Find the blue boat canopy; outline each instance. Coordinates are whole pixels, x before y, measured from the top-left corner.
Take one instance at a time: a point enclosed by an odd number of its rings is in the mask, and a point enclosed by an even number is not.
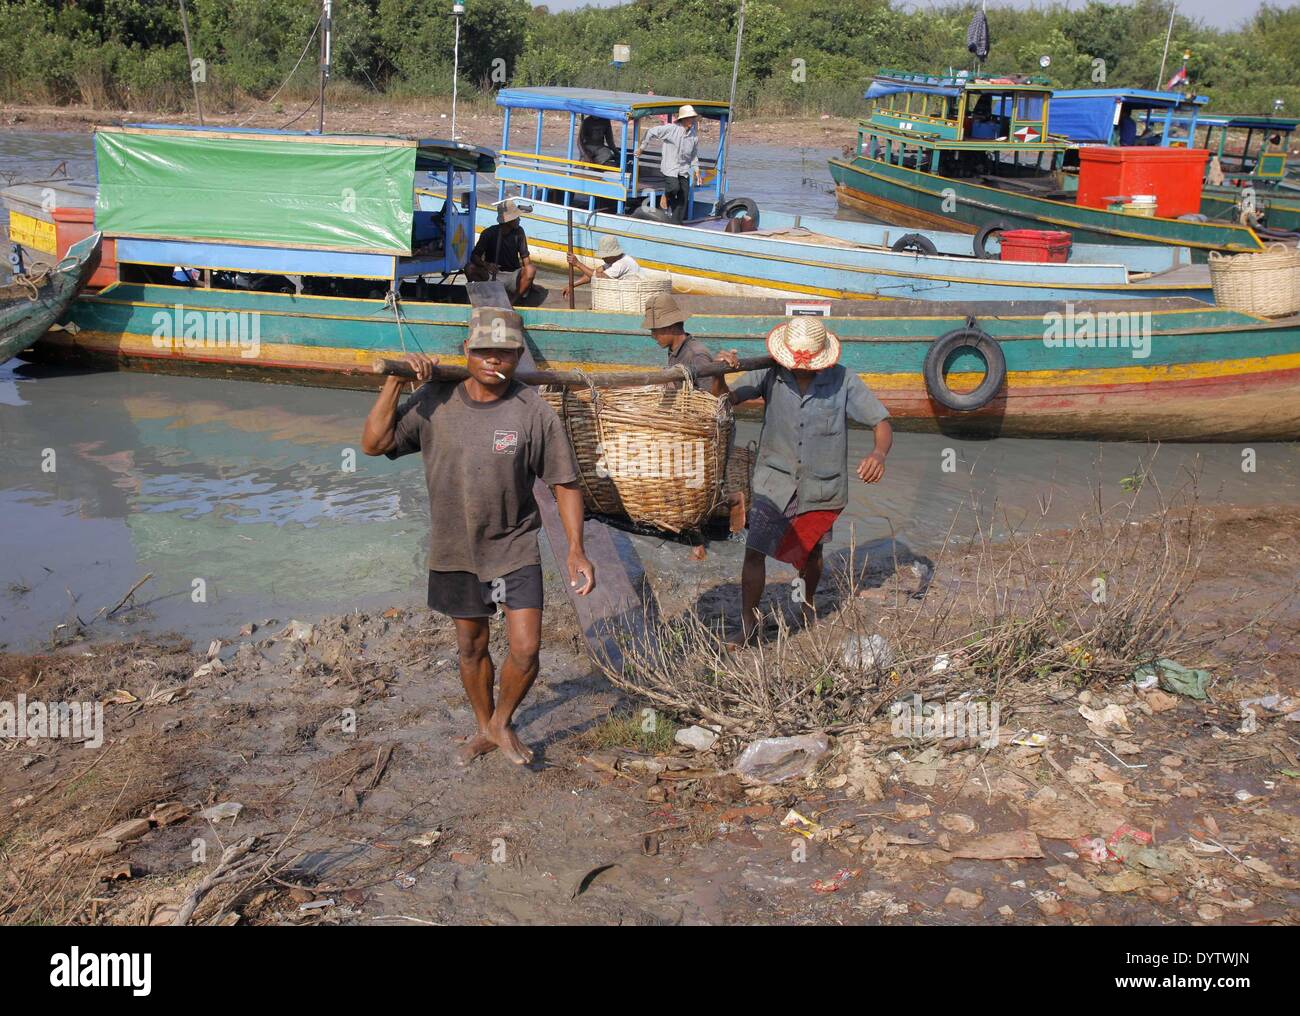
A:
[[[1079,143],[1110,143],[1120,107],[1127,106],[1135,110],[1175,110],[1194,113],[1197,107],[1206,103],[1206,96],[1187,96],[1182,93],[1133,89],[1083,89],[1054,91],[1049,114],[1049,132]]]
[[[1236,129],[1249,129],[1278,130],[1287,133],[1300,129],[1300,120],[1293,118],[1277,117],[1265,115],[1208,114],[1199,118],[1200,126],[1225,127]]]
[[[865,99],[872,100],[900,93],[921,93],[934,94],[952,97],[958,96],[961,92],[961,88],[953,86],[915,82],[907,82],[877,79],[873,81],[864,95]]]
[[[703,118],[718,119],[730,117],[729,103],[687,98],[595,89],[556,87],[531,87],[527,88],[504,88],[497,92],[496,105],[509,109],[556,110],[583,115],[591,115],[613,120],[634,120],[653,115],[675,114],[682,105],[691,104]]]

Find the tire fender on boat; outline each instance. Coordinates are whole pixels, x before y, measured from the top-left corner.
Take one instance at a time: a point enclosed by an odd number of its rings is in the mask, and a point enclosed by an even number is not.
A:
[[[758,227],[760,214],[757,202],[747,197],[737,197],[728,199],[719,205],[716,214],[725,218],[749,217],[753,220],[755,229]]]
[[[987,250],[987,242],[993,234],[1011,229],[1010,224],[1002,220],[997,220],[982,227],[975,236],[973,243],[973,253],[977,258],[986,259],[991,259],[996,256]]]
[[[937,254],[937,249],[933,242],[923,235],[918,233],[909,233],[904,235],[892,244],[890,249],[895,252],[902,252],[909,251],[928,255]]]
[[[982,408],[992,400],[1005,383],[1007,373],[1005,357],[999,343],[977,326],[974,317],[968,317],[965,326],[951,331],[935,339],[927,352],[923,367],[923,375],[929,395],[941,405],[954,411],[967,412]],[[945,374],[945,366],[952,354],[961,349],[972,349],[985,361],[985,377],[973,391],[962,393],[955,392],[948,386]]]
[[[668,212],[661,209],[650,204],[648,198],[646,202],[637,206],[630,215],[634,218],[660,222],[671,222],[671,216]]]

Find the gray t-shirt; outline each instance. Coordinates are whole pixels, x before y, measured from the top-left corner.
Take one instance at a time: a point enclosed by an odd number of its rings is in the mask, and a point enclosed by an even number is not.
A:
[[[535,389],[513,382],[501,399],[489,402],[473,402],[461,383],[427,383],[397,408],[394,449],[387,453],[390,459],[418,451],[422,454],[430,503],[431,535],[428,568],[433,571],[466,571],[485,582],[541,561],[535,532],[540,526],[540,514],[531,490],[537,477],[552,486],[577,481],[578,465],[561,420]]]
[[[715,362],[712,356],[704,345],[688,335],[676,351],[668,350],[667,362],[669,366],[683,365],[697,373],[702,367],[711,366]],[[696,378],[694,383],[696,388],[711,393],[713,386],[713,378]]]

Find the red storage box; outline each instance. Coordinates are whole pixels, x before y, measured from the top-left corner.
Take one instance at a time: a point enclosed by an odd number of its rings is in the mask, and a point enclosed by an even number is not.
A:
[[[1002,231],[998,236],[1001,244],[1000,259],[1004,261],[1047,263],[1066,263],[1069,259],[1072,243],[1071,233],[1063,231],[1046,231],[1019,229]]]
[[[93,219],[94,209],[79,207],[55,207],[51,214],[55,224],[59,258],[65,256],[69,247],[94,232]],[[101,253],[100,264],[87,283],[88,289],[101,289],[117,281],[117,264],[115,254],[115,240],[105,237],[101,243]]]
[[[1209,152],[1204,149],[1087,146],[1079,149],[1080,164],[1077,205],[1106,210],[1116,199],[1127,200],[1134,195],[1153,195],[1157,198],[1156,215],[1165,219],[1200,212],[1202,188]]]

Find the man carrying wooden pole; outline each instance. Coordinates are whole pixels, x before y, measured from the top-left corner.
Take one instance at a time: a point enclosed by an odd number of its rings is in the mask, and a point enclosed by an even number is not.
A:
[[[464,344],[468,376],[463,381],[433,381],[437,358],[411,353],[406,359],[423,386],[399,407],[397,398],[403,380],[390,374],[366,420],[361,443],[364,453],[394,458],[420,451],[423,458],[432,521],[429,558],[428,605],[455,620],[462,681],[477,721],[477,730],[457,752],[460,765],[498,748],[513,762],[526,765],[534,755],[513,731],[512,717],[538,675],[543,593],[536,531],[542,523],[532,487],[538,477],[553,490],[569,548],[565,565],[574,593],[584,597],[594,586],[594,569],[583,548],[583,506],[577,463],[561,422],[537,391],[513,380],[524,344],[515,314],[498,308],[478,307],[471,312],[469,335]],[[504,610],[509,647],[494,697],[494,665],[488,649],[489,619]]]

